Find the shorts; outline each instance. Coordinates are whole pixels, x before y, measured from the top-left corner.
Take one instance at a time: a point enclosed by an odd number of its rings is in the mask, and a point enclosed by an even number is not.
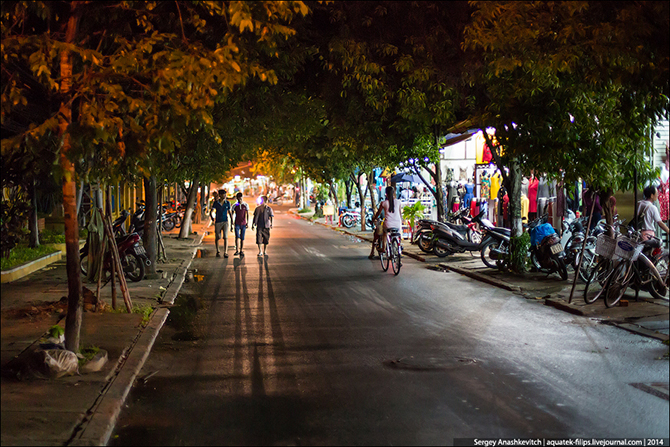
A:
[[[243,241],[245,238],[246,225],[235,225],[234,229],[235,231],[235,237],[238,238]]]
[[[256,234],[256,243],[260,245],[261,244],[265,244],[266,246],[269,242],[270,234],[270,230],[269,228],[265,228],[261,230],[257,229]]]
[[[215,240],[219,240],[222,236],[220,234],[222,230],[223,232],[224,237],[226,237],[228,229],[228,221],[223,221],[225,222],[216,222],[215,225]]]

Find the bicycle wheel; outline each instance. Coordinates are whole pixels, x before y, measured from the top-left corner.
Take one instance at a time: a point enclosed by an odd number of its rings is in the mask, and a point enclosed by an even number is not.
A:
[[[657,258],[654,263],[660,275],[663,280],[663,282],[659,284],[659,282],[653,278],[650,284],[649,290],[654,298],[668,300],[668,289],[669,255],[665,254]]]
[[[623,296],[628,287],[628,285],[632,276],[633,263],[629,261],[623,261],[615,267],[607,287],[604,298],[606,307],[610,308],[615,306]]]
[[[401,266],[401,253],[399,244],[398,239],[394,238],[391,243],[391,252],[392,266],[394,274],[397,275],[399,274]]]
[[[386,250],[381,250],[380,253],[380,261],[382,269],[385,273],[388,270],[389,266],[389,253],[390,255],[388,244],[388,240],[386,246],[387,244]]]
[[[610,276],[612,266],[611,261],[603,258],[592,270],[586,282],[584,293],[584,299],[587,304],[591,304],[601,297],[606,288],[607,282]]]
[[[593,270],[597,265],[597,261],[595,251],[594,249],[587,248],[583,253],[584,258],[582,262],[581,268],[579,272],[579,279],[583,282],[587,282]],[[577,256],[577,263],[579,260],[579,253]]]

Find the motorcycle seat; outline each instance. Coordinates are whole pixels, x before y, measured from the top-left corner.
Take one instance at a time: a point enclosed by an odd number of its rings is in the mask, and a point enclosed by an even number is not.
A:
[[[445,224],[452,229],[459,232],[466,235],[469,229],[467,225],[457,225],[449,223]]]
[[[649,239],[642,242],[642,243],[645,247],[645,249],[652,249],[661,248],[662,244],[660,239],[659,239],[655,237],[650,239]]]

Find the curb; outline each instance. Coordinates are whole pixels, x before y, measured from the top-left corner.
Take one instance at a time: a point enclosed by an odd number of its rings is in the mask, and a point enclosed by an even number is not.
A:
[[[138,340],[131,347],[124,360],[123,355],[116,368],[118,372],[102,393],[99,402],[89,411],[90,417],[83,422],[84,428],[67,444],[76,446],[89,445],[107,445],[112,434],[124,403],[134,383],[137,376],[146,362],[155,341],[170,313],[169,308],[162,307],[156,310],[153,314],[146,328],[142,330]],[[190,258],[184,261],[177,271],[164,296],[162,303],[173,304],[183,284],[187,272],[195,256],[197,248],[202,242],[207,233],[206,229],[212,224],[210,220],[210,224],[203,228],[202,233],[194,243]]]
[[[521,288],[518,286],[514,286],[498,280],[489,277],[485,275],[480,274],[444,263],[439,263],[438,265],[443,268],[460,274],[486,283],[512,292],[521,293]]]
[[[589,316],[577,307],[565,302],[566,301],[551,298],[547,298],[545,301],[545,305],[550,306],[555,308],[575,315],[584,316]]]
[[[99,404],[92,410],[92,414],[81,431],[69,445],[106,445],[109,440],[114,429],[123,405],[139,372],[142,368],[161,329],[169,314],[169,309],[161,308],[154,313],[147,327],[142,333],[138,341],[133,345],[124,362],[118,368],[119,372],[106,389]]]
[[[652,338],[666,342],[670,339],[669,335],[664,334],[641,327],[635,324],[629,323],[621,323],[611,322],[612,325],[634,333]]]

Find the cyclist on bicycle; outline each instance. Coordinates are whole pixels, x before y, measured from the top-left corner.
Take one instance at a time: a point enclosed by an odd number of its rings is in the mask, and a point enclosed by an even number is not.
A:
[[[400,204],[396,197],[395,188],[390,186],[385,189],[387,199],[381,203],[377,211],[373,217],[373,221],[376,221],[383,210],[385,217],[382,230],[381,239],[381,250],[386,251],[386,236],[390,229],[395,229],[400,231],[402,223],[400,208]],[[375,242],[373,240],[372,251],[372,255],[374,252]]]

